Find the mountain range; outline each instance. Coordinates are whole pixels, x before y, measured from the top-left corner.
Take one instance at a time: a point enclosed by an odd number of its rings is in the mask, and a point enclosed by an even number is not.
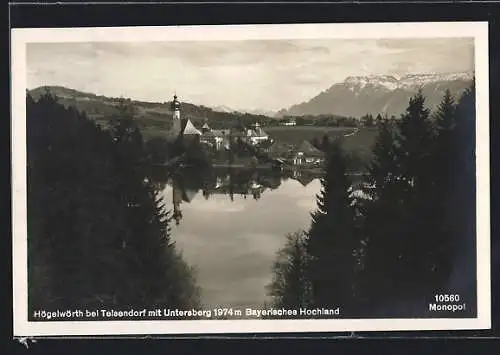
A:
[[[428,107],[433,109],[438,105],[447,89],[456,97],[465,89],[471,85],[474,76],[473,72],[456,72],[450,73],[411,74],[399,77],[390,75],[350,76],[342,82],[334,84],[325,90],[309,100],[278,111],[275,117],[313,115],[328,115],[332,114],[351,117],[360,117],[368,113],[375,115],[379,113],[397,117],[406,109],[410,97],[414,95],[418,90],[422,89]]]
[[[368,113],[375,115],[379,113],[397,117],[404,112],[408,104],[409,98],[421,88],[426,99],[427,106],[432,109],[438,105],[447,89],[456,97],[466,88],[471,85],[473,78],[473,72],[460,72],[458,73],[432,74],[413,74],[400,77],[386,75],[354,76],[347,77],[344,81],[333,85],[308,101],[281,110],[276,113],[263,110],[237,110],[224,106],[209,107],[185,102],[182,103],[183,114],[188,117],[197,125],[201,126],[206,119],[213,125],[227,126],[239,118],[245,121],[258,121],[263,122],[287,116],[322,115],[332,115],[358,118]],[[47,91],[57,96],[62,104],[74,106],[102,125],[108,125],[109,117],[118,112],[118,106],[121,99],[88,93],[60,86],[42,86],[28,91],[36,99]],[[172,114],[169,102],[148,102],[127,99],[134,109],[142,130],[152,135],[161,134],[162,130],[168,129]]]

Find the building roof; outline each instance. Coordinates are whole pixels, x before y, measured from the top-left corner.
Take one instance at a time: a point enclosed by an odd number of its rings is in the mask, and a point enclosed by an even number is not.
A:
[[[216,134],[212,131],[206,131],[208,132],[204,132],[202,135],[203,138],[211,138],[216,136]]]
[[[228,134],[229,133],[224,131],[226,130],[211,130],[211,133],[215,136],[222,137]]]
[[[293,179],[297,181],[303,185],[304,186],[306,186],[314,180],[316,178],[311,174],[300,174],[298,177],[294,178]]]
[[[191,120],[188,119],[184,128],[183,133],[185,135],[201,135],[202,133],[192,124]]]
[[[229,129],[224,129],[216,130],[218,129],[214,129],[212,130],[211,130],[214,134],[218,136],[222,136],[229,135],[230,131]]]
[[[269,151],[273,153],[286,153],[290,152],[293,148],[293,146],[289,145],[289,144],[278,141],[276,141],[269,147]]]
[[[207,124],[209,123],[204,123],[204,126],[203,124],[202,129],[210,129],[209,125]]]
[[[303,152],[304,154],[312,156],[323,156],[323,152],[318,149],[312,145],[309,141],[304,140],[298,148],[297,151]]]
[[[253,131],[257,134],[256,135],[264,137],[262,136],[268,136],[266,132],[259,126],[256,126],[255,130]]]
[[[185,189],[184,188],[182,197],[183,201],[190,203],[194,199],[197,194],[199,190],[200,189]]]

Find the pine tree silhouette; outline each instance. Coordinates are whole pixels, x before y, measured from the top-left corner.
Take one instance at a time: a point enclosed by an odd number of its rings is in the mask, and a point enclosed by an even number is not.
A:
[[[60,105],[49,93],[36,101],[27,96],[28,188],[28,259],[29,309],[84,308],[116,307],[122,308],[158,306],[187,307],[197,303],[198,293],[191,270],[181,258],[170,238],[169,224],[170,216],[158,199],[155,188],[148,175],[148,161],[144,154],[142,138],[132,116],[125,109],[116,117],[111,131],[103,130],[77,110]]]
[[[310,304],[310,284],[307,275],[307,269],[308,257],[305,240],[305,235],[303,231],[299,231],[286,236],[286,245],[277,253],[277,257],[273,265],[273,281],[267,286],[268,294],[272,297],[274,306],[278,308],[283,308],[293,310],[297,310],[302,307],[308,307]]]
[[[312,215],[312,222],[307,242],[307,249],[310,259],[308,270],[308,274],[311,284],[313,305],[320,307],[339,305],[346,311],[353,296],[353,277],[356,262],[353,253],[356,247],[355,214],[350,195],[350,182],[346,172],[346,159],[338,142],[332,142],[328,151],[325,175],[321,182],[322,187],[321,191],[317,196],[317,209]]]

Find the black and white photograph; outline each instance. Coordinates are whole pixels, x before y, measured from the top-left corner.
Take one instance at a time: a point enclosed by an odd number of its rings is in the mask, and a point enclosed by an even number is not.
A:
[[[489,145],[487,23],[480,22],[445,22],[437,23],[384,23],[25,29],[12,29],[12,118],[14,330],[16,335],[73,335],[424,330],[484,329],[490,328]]]

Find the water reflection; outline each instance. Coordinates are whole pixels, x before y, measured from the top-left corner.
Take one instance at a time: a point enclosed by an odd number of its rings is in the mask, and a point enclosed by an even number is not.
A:
[[[233,203],[236,198],[260,200],[263,194],[269,191],[277,190],[285,182],[290,179],[294,180],[304,186],[306,186],[316,179],[320,177],[321,173],[306,171],[275,172],[270,170],[228,169],[215,169],[204,171],[200,171],[193,169],[184,169],[173,173],[169,173],[159,174],[155,177],[158,181],[159,190],[164,190],[168,185],[171,189],[171,194],[164,194],[165,199],[170,195],[173,208],[173,216],[178,226],[181,222],[183,215],[181,205],[187,203],[191,203],[196,196],[201,193],[205,200],[209,199],[213,196],[225,196]]]
[[[190,265],[197,269],[197,281],[202,290],[202,302],[208,307],[220,306],[235,307],[260,307],[268,300],[265,287],[272,279],[272,265],[275,259],[276,252],[284,246],[286,234],[310,227],[310,212],[316,207],[316,195],[320,190],[319,174],[304,172],[276,173],[269,170],[261,171],[219,169],[203,172],[192,170],[184,170],[169,174],[160,171],[156,178],[167,208],[175,211],[176,225],[172,230],[172,237]]]

